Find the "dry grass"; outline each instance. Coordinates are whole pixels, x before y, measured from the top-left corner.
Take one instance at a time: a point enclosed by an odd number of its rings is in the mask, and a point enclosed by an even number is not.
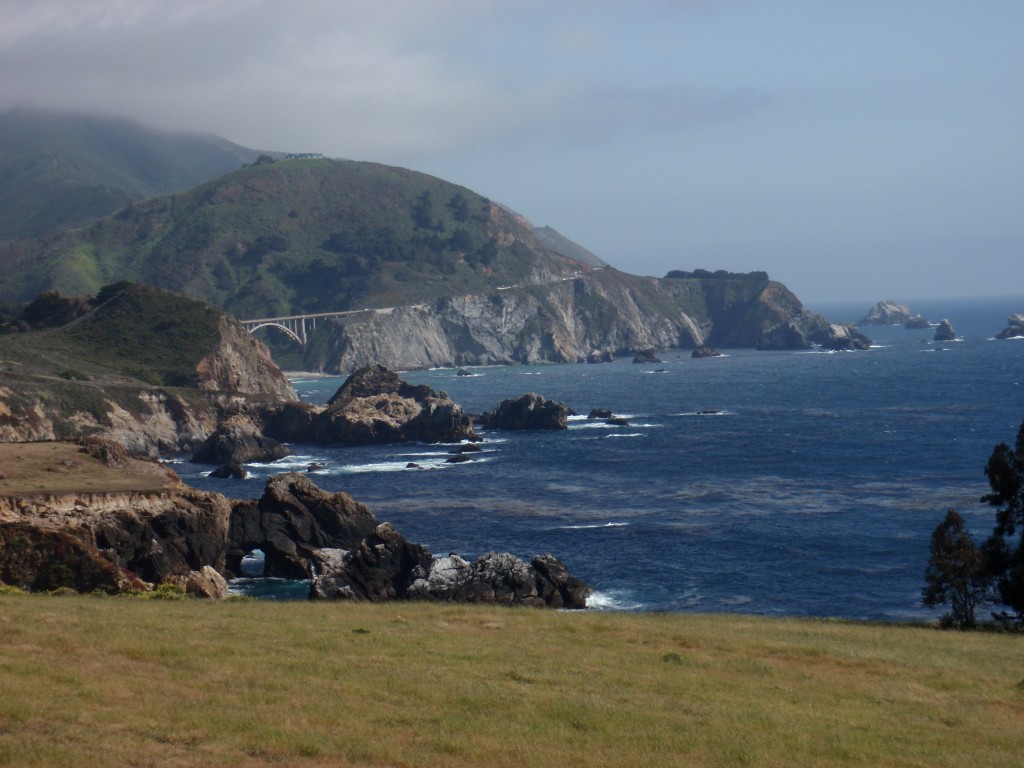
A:
[[[207,765],[388,766],[573,766],[754,765],[1019,766],[1024,708],[1024,639],[1014,635],[949,633],[923,628],[697,615],[642,615],[410,605],[161,602],[114,598],[0,595],[0,766],[203,766]]]
[[[177,486],[177,480],[167,469],[153,462],[129,459],[128,466],[110,467],[94,456],[81,452],[77,444],[66,442],[36,442],[32,443],[0,443],[0,495],[16,495],[132,491],[151,491]]]

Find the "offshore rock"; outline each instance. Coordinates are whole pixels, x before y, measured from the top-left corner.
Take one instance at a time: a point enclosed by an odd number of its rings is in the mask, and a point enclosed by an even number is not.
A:
[[[249,476],[244,468],[238,463],[229,463],[221,466],[209,473],[209,477],[219,479],[245,479]]]
[[[1002,340],[1019,337],[1024,337],[1024,314],[1012,314],[1007,321],[1007,327],[995,337]]]
[[[850,324],[831,324],[825,329],[813,332],[808,339],[813,343],[817,344],[826,349],[838,351],[868,350],[871,345],[871,340]]]
[[[694,349],[691,354],[691,358],[696,359],[702,359],[722,356],[722,353],[713,348],[701,345]]]
[[[586,358],[586,363],[590,364],[611,363],[615,361],[614,351],[610,349],[603,350],[594,350],[589,353]]]
[[[432,442],[458,442],[477,439],[470,416],[444,392],[438,392],[425,385],[410,385],[399,378],[397,374],[382,366],[365,366],[352,374],[329,401],[326,407],[320,409],[302,404],[288,403],[268,411],[264,417],[264,433],[283,441],[328,444],[358,445],[415,441]]]
[[[911,317],[910,311],[908,307],[891,300],[883,300],[874,305],[865,317],[858,321],[857,325],[864,326],[901,325],[906,323]]]
[[[504,400],[492,411],[484,414],[479,418],[486,428],[510,430],[563,430],[568,428],[568,417],[571,413],[570,409],[562,403],[547,399],[535,393],[529,393],[517,398]]]
[[[237,465],[250,462],[270,462],[292,454],[291,450],[277,440],[265,436],[253,422],[245,417],[238,415],[228,418],[214,431],[193,455],[191,462],[226,465]]]
[[[636,352],[632,362],[636,364],[660,363],[663,362],[656,354],[653,349],[647,349]]]
[[[956,334],[955,330],[948,319],[943,319],[938,326],[932,339],[937,342],[952,341],[956,340]]]

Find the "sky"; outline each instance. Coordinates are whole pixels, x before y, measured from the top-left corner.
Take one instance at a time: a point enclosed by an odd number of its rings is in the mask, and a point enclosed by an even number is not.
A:
[[[256,149],[303,152],[403,166],[462,184],[585,246],[620,270],[659,277],[672,269],[765,270],[807,302],[1024,295],[1024,3],[1019,0],[698,0],[615,2],[600,0],[79,0],[0,0],[0,108],[31,106],[125,116],[159,128],[206,131]]]

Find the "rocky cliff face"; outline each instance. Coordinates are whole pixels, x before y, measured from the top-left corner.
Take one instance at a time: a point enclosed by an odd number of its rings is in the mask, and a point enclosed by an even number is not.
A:
[[[393,369],[517,363],[581,363],[598,353],[630,354],[641,349],[694,348],[706,343],[729,347],[754,347],[767,329],[786,319],[805,327],[816,323],[784,285],[768,281],[740,280],[675,280],[634,277],[609,268],[587,272],[553,282],[527,286],[514,286],[491,294],[451,297],[420,305],[365,312],[321,328],[305,359],[308,367],[338,374],[377,362]]]

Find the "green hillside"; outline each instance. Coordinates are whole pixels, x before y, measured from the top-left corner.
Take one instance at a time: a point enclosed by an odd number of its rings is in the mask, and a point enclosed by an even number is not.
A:
[[[48,380],[89,381],[104,384],[143,383],[160,386],[194,386],[198,362],[211,352],[218,339],[223,311],[206,303],[144,285],[125,285],[110,287],[90,303],[80,300],[90,311],[66,324],[44,330],[0,335],[0,370],[11,380]]]
[[[247,166],[191,190],[133,203],[89,227],[55,236],[0,245],[0,306],[29,301],[42,291],[57,289],[69,294],[93,294],[103,285],[124,279],[151,284],[211,301],[241,318],[405,305],[441,296],[483,292],[500,286],[556,279],[584,266],[541,247],[530,224],[472,191],[424,174],[378,164],[317,159],[268,162]]]
[[[0,240],[39,235],[89,224],[133,201],[195,186],[256,159],[259,153],[212,135],[162,132],[127,120],[28,110],[0,112]]]

